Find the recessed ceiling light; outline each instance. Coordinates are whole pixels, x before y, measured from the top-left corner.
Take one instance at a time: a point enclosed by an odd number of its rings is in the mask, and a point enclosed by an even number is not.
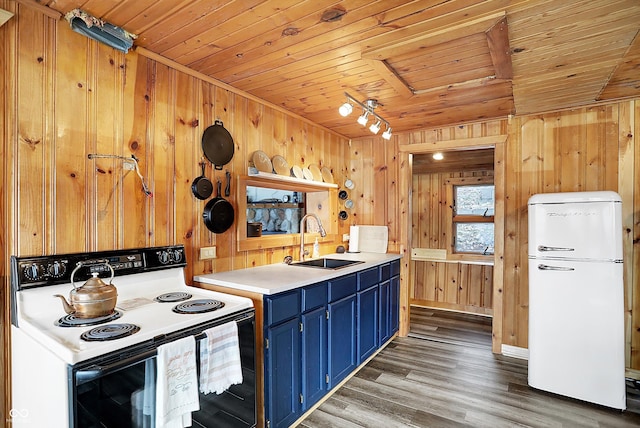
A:
[[[444,157],[442,153],[440,152],[438,152],[433,154],[433,159],[436,160],[442,160]]]

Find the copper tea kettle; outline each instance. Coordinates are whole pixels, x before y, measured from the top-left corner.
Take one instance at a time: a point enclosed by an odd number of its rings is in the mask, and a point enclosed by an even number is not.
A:
[[[98,272],[93,272],[91,277],[81,286],[77,287],[74,281],[74,276],[78,269],[83,266],[83,262],[78,262],[71,275],[71,282],[74,288],[69,295],[69,302],[61,295],[57,294],[53,297],[58,297],[62,300],[64,309],[67,314],[71,314],[78,318],[92,318],[110,315],[114,310],[117,299],[117,289],[112,283],[114,276],[114,272],[113,268],[106,260],[101,263],[108,266],[111,272],[111,277],[108,284],[102,281],[98,276]]]

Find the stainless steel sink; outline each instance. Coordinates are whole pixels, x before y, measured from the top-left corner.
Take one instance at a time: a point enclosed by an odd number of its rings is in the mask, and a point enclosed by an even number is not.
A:
[[[301,262],[297,262],[291,263],[291,266],[295,266],[310,267],[326,269],[338,269],[342,268],[356,264],[363,263],[363,261],[343,260],[339,259],[325,258],[315,259]]]

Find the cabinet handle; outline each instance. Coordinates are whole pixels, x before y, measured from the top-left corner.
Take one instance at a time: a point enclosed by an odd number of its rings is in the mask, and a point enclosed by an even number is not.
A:
[[[299,324],[299,331],[302,332],[303,332],[304,326],[303,328],[303,324],[301,321]]]
[[[304,402],[304,398],[302,394],[299,395],[300,401],[300,403],[303,404]]]

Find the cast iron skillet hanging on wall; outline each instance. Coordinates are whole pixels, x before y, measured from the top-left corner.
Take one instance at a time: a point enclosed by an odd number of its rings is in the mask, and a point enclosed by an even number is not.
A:
[[[222,122],[218,120],[215,120],[214,124],[206,128],[203,134],[202,141],[202,148],[205,156],[214,166],[216,170],[221,170],[223,165],[227,164],[232,158],[234,154],[234,144],[233,139],[229,132],[225,129]]]
[[[210,197],[213,191],[213,185],[209,179],[205,175],[205,162],[200,163],[202,170],[202,175],[193,180],[192,187],[192,192],[197,199],[204,200]]]
[[[234,209],[230,202],[225,199],[221,196],[221,182],[218,178],[217,183],[217,196],[207,202],[204,209],[203,216],[206,227],[212,232],[217,234],[224,232],[230,228],[234,221]]]

